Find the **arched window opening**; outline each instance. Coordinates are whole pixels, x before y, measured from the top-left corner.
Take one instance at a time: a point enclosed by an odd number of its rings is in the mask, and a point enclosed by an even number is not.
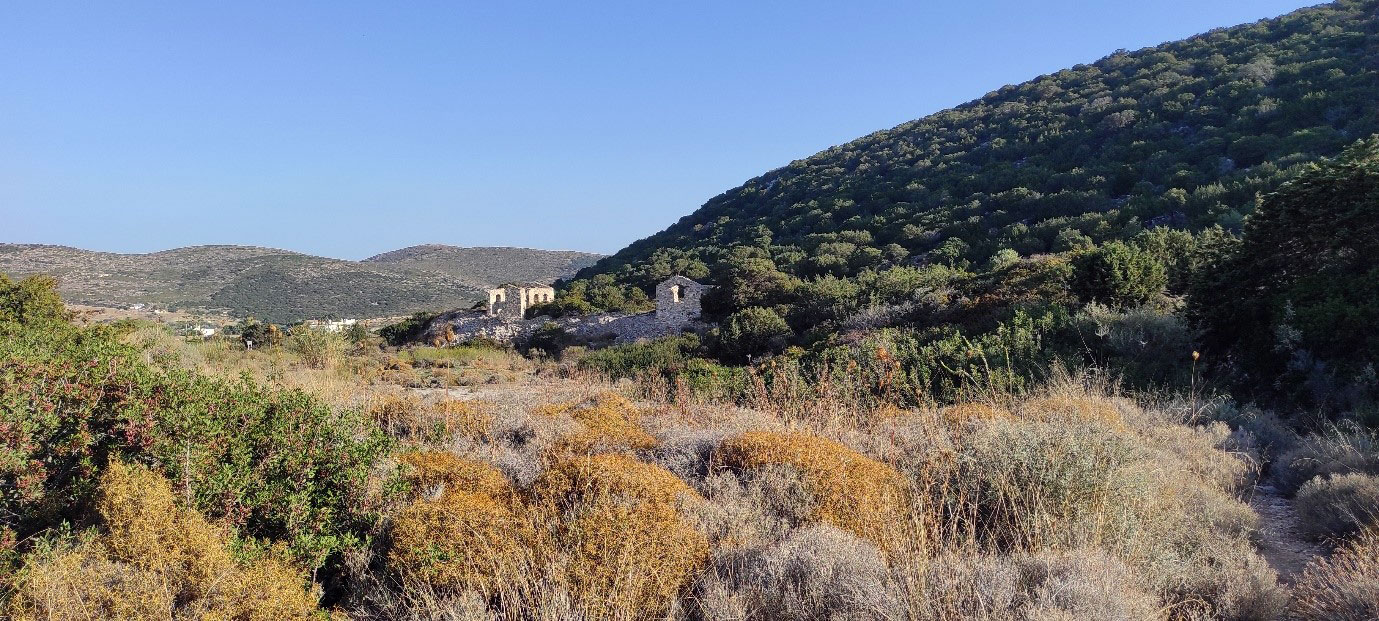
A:
[[[673,285],[670,289],[672,296],[672,301],[675,303],[680,303],[682,300],[682,287],[679,285]]]

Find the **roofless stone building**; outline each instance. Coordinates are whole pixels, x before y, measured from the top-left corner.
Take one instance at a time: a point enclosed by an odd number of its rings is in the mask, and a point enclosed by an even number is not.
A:
[[[513,320],[521,320],[525,318],[526,310],[533,305],[552,301],[555,297],[555,291],[553,287],[536,283],[510,283],[497,288],[488,290],[488,312],[490,316]]]
[[[545,317],[525,318],[527,310],[534,305],[555,300],[555,291],[551,286],[534,283],[513,283],[489,290],[487,310],[459,310],[445,313],[435,319],[427,330],[427,339],[453,334],[453,342],[462,342],[478,338],[485,338],[512,343],[519,343],[544,326],[554,323],[574,338],[593,343],[628,342],[678,334],[686,330],[701,331],[707,327],[701,320],[702,296],[713,288],[682,276],[674,276],[658,284],[655,291],[656,310],[642,313],[600,313],[594,315],[553,319]]]

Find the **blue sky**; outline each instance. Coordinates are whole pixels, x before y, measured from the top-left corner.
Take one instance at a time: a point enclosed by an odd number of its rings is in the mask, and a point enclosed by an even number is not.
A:
[[[763,172],[857,137],[1122,48],[1135,49],[1311,5],[1297,0],[1249,0],[874,2],[407,2],[44,2],[0,5],[0,242],[56,243],[123,253],[211,243],[254,244],[353,259],[412,244],[508,245],[610,252],[664,228],[713,196]]]

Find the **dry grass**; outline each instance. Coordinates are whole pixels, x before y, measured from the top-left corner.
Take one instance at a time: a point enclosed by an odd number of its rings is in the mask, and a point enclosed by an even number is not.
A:
[[[1296,585],[1292,609],[1299,618],[1312,620],[1355,621],[1379,619],[1379,528],[1370,528],[1339,549],[1331,559],[1318,558],[1310,565]]]
[[[1111,399],[1085,396],[1065,393],[1035,398],[1023,402],[1018,409],[1021,419],[1044,422],[1063,421],[1096,423],[1107,426],[1118,431],[1126,431],[1126,421],[1122,412]]]
[[[895,549],[900,540],[906,539],[913,512],[912,500],[905,478],[894,468],[826,438],[795,432],[748,432],[725,439],[715,456],[716,464],[741,472],[746,472],[768,466],[783,465],[796,469],[804,480],[815,504],[810,513],[812,519],[830,524],[851,532],[889,551]]]
[[[296,349],[277,347],[246,350],[238,341],[216,340],[191,342],[173,335],[164,326],[145,324],[126,337],[126,341],[143,349],[146,361],[157,366],[193,370],[204,375],[234,379],[246,374],[257,381],[311,392],[337,407],[355,407],[370,395],[370,384],[377,378],[382,366],[380,361],[368,356],[346,356],[332,345],[326,345],[324,353],[311,347]]]
[[[951,427],[959,428],[971,421],[983,421],[1014,418],[1013,414],[1004,407],[982,402],[971,402],[958,404],[944,408],[942,414],[944,421]]]
[[[480,401],[468,401],[445,399],[434,404],[433,410],[438,416],[441,427],[447,437],[459,434],[466,438],[482,441],[490,438],[494,423],[493,405]]]
[[[271,550],[251,562],[240,564],[231,556],[225,533],[205,521],[198,513],[178,507],[168,481],[144,468],[113,463],[103,473],[97,510],[105,531],[72,545],[64,545],[32,554],[18,578],[8,612],[13,619],[149,619],[188,618],[261,620],[314,618],[322,615],[316,606],[318,595],[307,589],[303,574]]]
[[[1368,429],[1351,422],[1345,422],[1320,433],[1304,438],[1293,447],[1279,456],[1275,464],[1275,476],[1286,493],[1294,493],[1314,477],[1355,472],[1379,475],[1379,431]]]
[[[847,532],[826,524],[816,524],[792,531],[778,542],[724,553],[714,567],[698,584],[693,603],[696,613],[707,619],[731,619],[766,618],[793,621],[808,621],[817,619],[899,619],[905,616],[901,598],[885,558],[875,546]]]
[[[1379,524],[1379,476],[1361,473],[1345,473],[1325,477],[1319,476],[1304,484],[1295,497],[1301,530],[1313,538],[1323,540],[1339,540],[1352,536],[1370,524]]]
[[[1007,556],[980,554],[947,554],[936,559],[924,572],[919,593],[910,597],[909,618],[927,619],[1003,621],[1096,619],[1102,621],[1143,621],[1166,618],[1167,612],[1156,597],[1147,592],[1133,568],[1103,551],[1095,549],[1080,549],[1064,552],[1045,552]]]

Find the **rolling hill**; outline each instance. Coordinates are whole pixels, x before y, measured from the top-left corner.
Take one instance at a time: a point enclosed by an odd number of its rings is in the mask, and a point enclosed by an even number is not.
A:
[[[595,263],[602,255],[573,251],[541,250],[507,247],[460,247],[432,244],[409,247],[384,253],[365,259],[364,263],[378,264],[446,273],[469,282],[477,287],[489,287],[509,281],[521,281],[550,282],[558,278],[569,278],[582,269]]]
[[[1028,255],[1062,251],[1083,243],[1128,238],[1155,224],[1198,230],[1217,224],[1236,231],[1260,194],[1271,191],[1310,162],[1339,153],[1344,146],[1379,131],[1379,1],[1345,0],[1132,52],[1120,50],[1100,60],[999,89],[975,101],[857,139],[763,174],[715,197],[662,232],[636,242],[580,273],[580,280],[611,274],[617,283],[647,288],[674,271],[717,282],[743,257],[770,259],[781,272],[802,278],[851,277],[891,265],[938,262],[979,268],[998,253]]]
[[[106,306],[124,306],[141,303],[174,309],[214,311],[278,322],[324,317],[375,317],[466,306],[482,297],[481,289],[510,280],[552,281],[569,275],[600,256],[586,253],[515,248],[461,248],[433,245],[401,249],[358,262],[307,255],[283,250],[242,246],[198,246],[145,254],[117,254],[50,245],[0,244],[0,271],[15,277],[44,272],[59,278],[59,290],[69,302]]]

